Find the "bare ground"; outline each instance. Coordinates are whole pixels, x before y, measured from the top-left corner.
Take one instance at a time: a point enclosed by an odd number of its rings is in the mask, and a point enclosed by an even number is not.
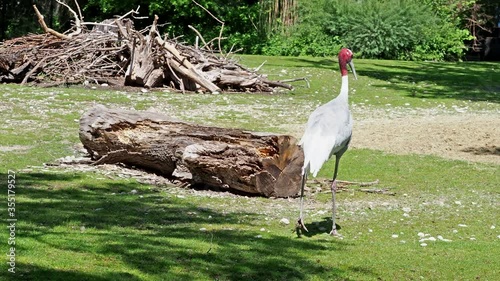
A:
[[[351,147],[375,149],[398,154],[426,154],[439,156],[444,158],[496,164],[500,164],[500,115],[496,112],[488,112],[486,113],[478,113],[432,114],[399,116],[395,118],[382,118],[378,117],[356,120]]]
[[[448,107],[439,104],[431,108],[396,107],[390,106],[386,108],[367,106],[360,104],[352,104],[351,109],[355,120],[351,147],[375,149],[398,154],[418,154],[435,155],[445,158],[500,165],[500,109],[495,105],[489,104],[487,110],[473,107],[470,102],[460,106],[455,105]],[[199,100],[193,100],[193,96],[185,95],[186,105],[178,108],[169,104],[171,100],[162,98],[149,110],[161,112],[183,120],[197,122],[208,125],[213,121],[224,116],[223,120],[237,119],[239,123],[230,126],[245,127],[244,121],[251,122],[255,120],[273,120],[268,122],[277,131],[298,137],[302,135],[306,117],[319,105],[318,101],[306,103],[283,102],[279,98],[269,103],[242,104],[232,101],[231,96],[223,96],[215,108],[213,104],[198,104]],[[29,94],[38,97],[29,101],[24,104],[39,116],[51,116],[47,113],[70,114],[76,108],[66,105],[55,108],[52,104],[55,97],[62,94],[56,91],[37,91]],[[10,119],[5,121],[7,128],[26,128],[31,127],[46,128],[50,122],[41,122],[24,118],[17,118],[12,111]],[[12,109],[12,105],[25,101],[6,92],[3,96],[6,100],[0,103],[0,110],[7,112]],[[137,102],[151,98],[146,95],[123,92],[117,96],[123,95],[131,100],[132,109]],[[0,146],[0,152],[29,150],[31,147],[15,145],[13,146]],[[81,103],[80,113],[86,110],[92,105]],[[64,134],[74,133],[70,131]]]

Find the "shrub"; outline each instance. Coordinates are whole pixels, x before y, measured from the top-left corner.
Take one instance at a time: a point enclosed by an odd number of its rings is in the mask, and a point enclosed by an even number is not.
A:
[[[336,55],[342,46],[342,43],[338,36],[331,36],[319,31],[312,31],[308,33],[303,30],[294,31],[289,35],[276,35],[272,37],[262,46],[261,53],[267,55],[299,56],[307,55],[316,56],[329,56]]]
[[[432,1],[428,0],[424,3],[418,1],[402,0],[313,0],[300,2],[300,22],[285,34],[271,36],[266,43],[259,47],[258,52],[270,55],[302,55],[325,56],[335,55],[342,46],[348,47],[355,51],[357,56],[368,58],[399,59],[410,60],[457,60],[465,53],[464,41],[470,38],[468,31],[458,27],[459,23],[437,13],[432,5]]]
[[[338,34],[332,34],[328,32],[326,23],[330,15],[326,9],[329,1],[323,0],[312,0],[310,1],[303,1],[299,2],[299,22],[293,27],[285,31],[285,34],[278,34],[270,36],[267,42],[261,48],[261,53],[268,55],[288,55],[297,56],[301,55],[322,56],[329,56],[336,55],[342,46],[343,43]]]
[[[470,40],[472,37],[468,30],[457,28],[449,23],[441,23],[443,24],[431,29],[423,30],[423,32],[427,34],[421,37],[426,40],[422,40],[416,44],[412,51],[398,58],[400,59],[421,61],[424,60],[460,60],[466,52],[466,47],[463,40]]]
[[[374,0],[353,1],[334,1],[339,8],[336,17],[339,23],[332,25],[335,29],[329,32],[340,32],[347,46],[358,52],[361,56],[371,58],[417,60],[453,60],[460,59],[465,52],[464,40],[470,39],[469,31],[459,28],[459,23],[443,16],[432,9],[431,4],[408,0],[386,0],[382,1]]]
[[[359,53],[362,57],[391,59],[404,57],[411,53],[418,43],[425,40],[424,36],[434,32],[433,27],[438,21],[437,17],[432,13],[428,7],[415,1],[403,0],[388,0],[384,1],[372,0],[366,0],[361,2],[351,1],[346,5],[342,5],[341,14],[340,31],[344,36],[346,44]]]

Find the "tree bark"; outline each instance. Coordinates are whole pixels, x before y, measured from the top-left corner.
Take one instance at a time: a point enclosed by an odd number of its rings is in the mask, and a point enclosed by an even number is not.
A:
[[[142,168],[170,178],[176,169],[187,170],[191,175],[191,184],[227,189],[270,197],[286,197],[295,195],[300,191],[301,169],[304,161],[302,149],[297,144],[297,140],[291,136],[246,131],[238,129],[234,129],[204,126],[180,121],[159,113],[106,108],[101,104],[87,111],[80,119],[80,140],[95,161],[94,164],[115,163],[122,163]]]

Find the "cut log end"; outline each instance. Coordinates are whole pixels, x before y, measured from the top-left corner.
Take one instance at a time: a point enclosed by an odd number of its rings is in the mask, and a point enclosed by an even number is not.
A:
[[[291,136],[243,131],[244,130],[203,126],[180,121],[158,113],[111,109],[99,105],[84,114],[80,121],[80,138],[84,146],[94,158],[97,164],[119,162],[149,170],[168,177],[178,168],[189,171],[191,175],[192,184],[214,187],[270,197],[286,197],[296,195],[300,190],[301,170],[304,161],[302,149],[297,144],[297,140]]]

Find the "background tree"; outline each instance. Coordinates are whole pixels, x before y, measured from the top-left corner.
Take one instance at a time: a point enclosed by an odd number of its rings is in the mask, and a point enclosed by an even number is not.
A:
[[[260,31],[267,35],[270,35],[277,32],[280,33],[286,33],[288,28],[292,26],[297,22],[298,16],[298,0],[259,0],[260,11],[259,24]]]
[[[138,0],[90,0],[85,6],[85,14],[90,14],[94,16],[87,18],[93,20],[98,20],[104,18],[111,18],[115,15],[122,14],[141,5],[140,11],[141,15],[158,15],[161,22],[168,23],[160,31],[168,33],[172,37],[182,36],[181,40],[192,43],[194,42],[196,35],[188,26],[190,25],[197,29],[207,41],[215,37],[219,36],[221,25],[205,11],[199,7],[191,0],[157,0],[146,2]],[[243,48],[244,52],[251,52],[252,42],[261,41],[257,33],[258,15],[259,9],[258,0],[238,0],[234,1],[214,0],[198,0],[197,2],[208,10],[219,19],[224,22],[224,35],[229,40],[222,41],[224,49],[230,49],[234,43],[236,48]],[[151,24],[151,19],[146,19],[135,23],[136,27],[140,28]]]
[[[67,10],[63,8],[54,0],[43,0],[39,1],[27,0],[3,0],[0,5],[0,40],[22,36],[28,33],[36,33],[41,32],[36,16],[32,7],[35,3],[39,9],[43,14],[45,18],[45,22],[50,26],[56,29],[60,29],[65,30],[71,27],[70,20],[70,16]]]

